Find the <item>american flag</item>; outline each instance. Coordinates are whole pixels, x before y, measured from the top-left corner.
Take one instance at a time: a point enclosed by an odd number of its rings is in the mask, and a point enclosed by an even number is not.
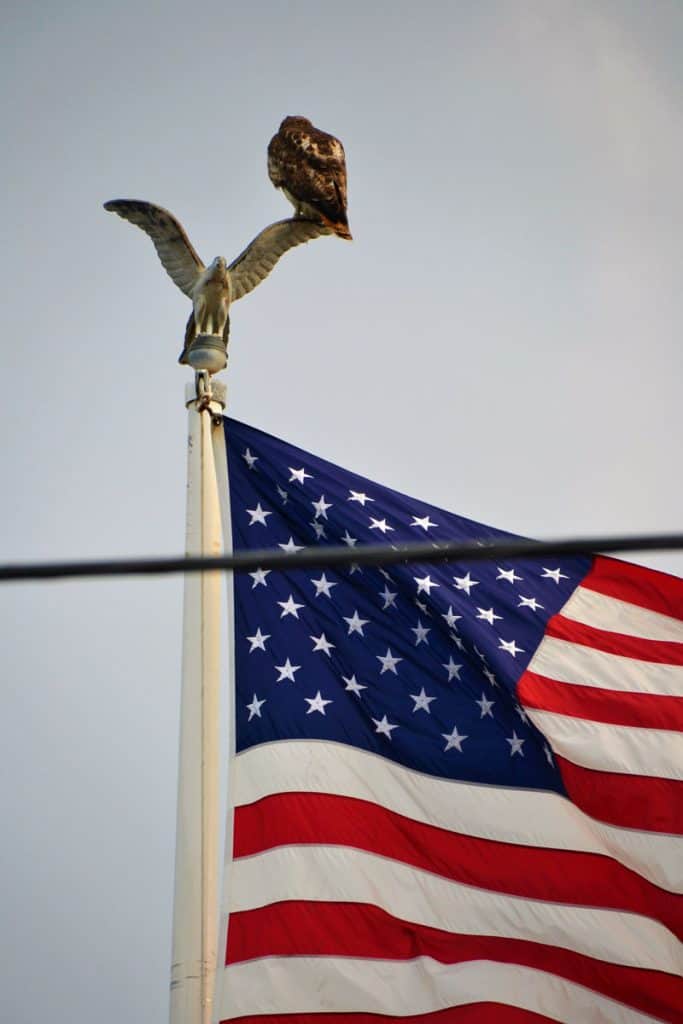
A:
[[[224,898],[227,938],[217,989],[216,1019],[318,1022],[324,1017],[363,1024],[383,1018],[505,1024],[547,1021],[611,1024],[683,1020],[680,893],[683,880],[680,736],[683,665],[683,580],[617,560],[589,557],[462,564],[416,564],[331,570],[257,571],[234,578],[235,752],[229,767],[230,812]],[[294,552],[305,546],[504,538],[511,536],[385,488],[240,422],[226,420],[233,543],[236,550],[270,547]]]

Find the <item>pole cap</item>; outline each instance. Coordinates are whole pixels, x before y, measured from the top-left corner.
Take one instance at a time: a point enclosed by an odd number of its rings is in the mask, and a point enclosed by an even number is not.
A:
[[[204,370],[211,374],[215,374],[225,368],[227,364],[227,348],[222,336],[211,334],[201,334],[196,337],[187,351],[186,359],[188,364],[196,371]]]

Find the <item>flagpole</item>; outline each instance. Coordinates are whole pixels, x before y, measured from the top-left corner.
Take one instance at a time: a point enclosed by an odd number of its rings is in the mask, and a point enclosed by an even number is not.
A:
[[[170,1024],[211,1024],[217,955],[218,893],[220,689],[221,573],[205,572],[185,576],[175,880],[170,1005]],[[225,388],[202,371],[186,389],[188,430],[186,554],[217,555],[222,551],[221,512],[214,454],[217,433],[222,433],[222,414],[225,403]]]

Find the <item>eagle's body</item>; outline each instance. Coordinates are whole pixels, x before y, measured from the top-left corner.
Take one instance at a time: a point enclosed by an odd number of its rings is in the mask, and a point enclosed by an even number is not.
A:
[[[289,116],[283,120],[277,133],[271,140],[268,149],[268,170],[270,179],[276,188],[280,188],[294,207],[296,216],[314,220],[324,224],[342,238],[351,239],[347,215],[347,181],[344,150],[341,142],[333,136],[314,127],[308,119],[298,116]]]
[[[197,336],[203,334],[221,335],[227,346],[229,335],[229,310],[231,299],[231,286],[226,259],[218,256],[199,276],[192,290],[193,311],[188,320],[185,336],[184,348],[179,359],[181,363],[187,362],[187,351]]]
[[[164,267],[178,288],[193,301],[193,310],[186,327],[184,348],[179,359],[180,363],[187,363],[187,350],[198,334],[221,334],[227,346],[229,327],[229,311],[231,303],[247,294],[269,274],[281,256],[291,248],[319,236],[331,234],[332,230],[317,220],[294,218],[273,223],[263,230],[228,267],[225,257],[217,257],[207,269],[196,252],[182,226],[169,211],[145,201],[121,199],[105,203],[105,208],[138,226],[150,236]]]
[[[222,257],[217,257],[212,263],[199,277],[193,291],[193,311],[198,333],[215,334],[222,334],[230,305],[231,295],[230,279],[226,260]]]

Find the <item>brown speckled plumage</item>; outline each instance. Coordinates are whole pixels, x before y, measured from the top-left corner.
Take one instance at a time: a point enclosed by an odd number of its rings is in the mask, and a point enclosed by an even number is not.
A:
[[[276,188],[280,188],[295,207],[296,215],[320,221],[342,238],[351,239],[347,216],[347,185],[344,149],[341,142],[333,136],[318,129],[305,117],[289,116],[283,120],[277,133],[271,140],[268,149],[268,170],[270,179]]]

